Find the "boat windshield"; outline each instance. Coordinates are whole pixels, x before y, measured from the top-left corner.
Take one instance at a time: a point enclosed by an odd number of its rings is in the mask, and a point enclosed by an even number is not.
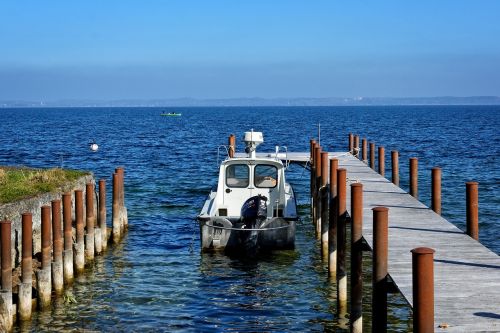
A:
[[[259,164],[254,167],[254,182],[256,187],[263,188],[272,188],[276,187],[277,183],[278,175],[278,170],[276,166],[272,165]]]
[[[233,164],[226,167],[226,183],[228,187],[239,187],[243,188],[249,186],[249,169],[248,165],[244,164]]]

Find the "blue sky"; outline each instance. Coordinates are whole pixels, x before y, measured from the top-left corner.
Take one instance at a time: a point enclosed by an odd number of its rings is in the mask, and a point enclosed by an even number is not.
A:
[[[500,1],[425,0],[421,1],[309,1],[279,0],[257,1],[206,1],[123,1],[108,0],[64,1],[4,1],[0,2],[0,100],[23,99],[27,100],[160,98],[313,97],[395,97],[500,95]]]

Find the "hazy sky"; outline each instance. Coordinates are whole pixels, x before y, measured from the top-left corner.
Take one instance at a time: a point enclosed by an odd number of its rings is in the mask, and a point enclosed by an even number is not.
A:
[[[190,97],[199,98],[269,97],[354,97],[359,96],[386,97],[500,95],[500,0],[434,0],[404,1],[264,0],[202,0],[157,0],[14,1],[4,0],[0,4],[0,99],[56,100],[61,99],[137,99]]]

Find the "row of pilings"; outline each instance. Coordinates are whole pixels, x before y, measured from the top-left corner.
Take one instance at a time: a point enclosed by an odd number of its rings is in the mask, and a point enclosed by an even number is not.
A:
[[[311,176],[310,180],[311,200],[311,214],[317,240],[321,242],[321,254],[324,260],[328,262],[328,272],[330,279],[337,283],[337,313],[339,320],[349,320],[350,332],[363,332],[362,320],[363,286],[362,252],[368,249],[364,242],[362,233],[363,215],[363,183],[351,183],[351,213],[349,217],[346,208],[347,170],[339,167],[338,158],[329,158],[328,152],[324,152],[319,144],[314,140],[310,140]],[[387,331],[387,298],[389,282],[388,263],[388,238],[389,208],[380,206],[372,208],[373,222],[372,311],[372,332],[383,332]],[[413,332],[434,332],[434,302],[433,249],[422,247],[412,249],[413,299]],[[466,187],[467,209],[467,234],[478,240],[478,194],[476,182],[467,182]],[[349,133],[349,153],[362,160],[375,170],[375,143],[369,142],[370,153],[368,161],[368,143],[366,139],[362,139],[360,150],[359,137]],[[441,168],[432,168],[432,202],[431,207],[436,213],[441,214]],[[418,158],[410,158],[410,194],[418,199]],[[392,182],[399,187],[399,153],[394,150],[391,154],[392,168]],[[350,221],[351,236],[350,272],[347,272],[346,257],[347,225]],[[385,158],[384,147],[378,147],[378,172],[385,177]],[[347,279],[350,275],[350,313],[348,314],[348,296]]]
[[[33,310],[37,309],[42,310],[50,308],[53,298],[62,296],[65,288],[73,284],[75,276],[84,274],[85,268],[92,266],[95,256],[102,255],[110,243],[119,243],[128,225],[127,211],[125,205],[124,168],[118,167],[113,175],[112,210],[112,229],[108,230],[106,212],[106,183],[104,179],[99,180],[97,192],[93,182],[86,183],[85,190],[78,189],[61,195],[61,199],[51,201],[51,205],[41,206],[41,253],[33,254],[33,212],[22,213],[22,245],[21,272],[17,286],[13,286],[12,247],[11,240],[12,222],[7,220],[0,221],[1,251],[1,286],[0,311],[0,332],[8,332],[12,330],[15,321],[27,321],[31,319]],[[94,205],[94,197],[98,199]]]

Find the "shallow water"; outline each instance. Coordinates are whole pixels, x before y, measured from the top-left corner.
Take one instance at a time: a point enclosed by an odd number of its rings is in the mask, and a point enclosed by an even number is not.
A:
[[[201,254],[196,216],[217,176],[217,151],[220,145],[226,145],[229,133],[237,134],[237,150],[242,151],[241,137],[244,131],[251,129],[264,132],[265,143],[259,147],[259,151],[274,151],[274,145],[286,145],[290,151],[307,151],[310,137],[317,136],[317,124],[321,122],[321,143],[326,150],[347,150],[347,132],[353,132],[385,146],[386,161],[390,161],[390,150],[400,150],[401,188],[408,189],[408,157],[419,157],[419,190],[421,202],[430,205],[430,169],[435,165],[443,168],[443,216],[465,230],[465,181],[474,180],[480,182],[480,237],[482,244],[500,254],[498,207],[500,203],[500,168],[497,162],[500,151],[500,107],[418,106],[414,107],[172,108],[168,110],[182,113],[182,117],[161,117],[162,108],[0,109],[0,164],[36,167],[59,167],[92,170],[97,178],[106,177],[110,189],[112,171],[121,164],[126,169],[126,201],[129,217],[129,231],[123,243],[95,261],[94,268],[69,290],[75,297],[77,303],[63,305],[60,300],[50,311],[35,314],[32,323],[17,329],[23,331],[172,331],[341,331],[335,316],[335,288],[328,281],[309,218],[309,174],[296,165],[290,169],[289,178],[297,194],[302,219],[297,225],[296,250],[274,253],[254,262],[232,259],[220,254]],[[406,332],[411,326],[411,314],[401,296],[393,295],[390,300],[390,332]],[[369,269],[367,265],[365,309],[369,309]],[[94,139],[101,148],[95,153],[88,151],[88,143]],[[390,175],[390,163],[386,163],[386,174]]]

